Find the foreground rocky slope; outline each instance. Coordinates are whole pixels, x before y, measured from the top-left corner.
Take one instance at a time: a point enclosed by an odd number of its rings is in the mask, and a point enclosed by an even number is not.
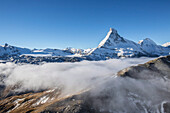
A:
[[[128,77],[126,76],[131,77],[137,79],[149,79],[158,78],[156,77],[164,79],[165,81],[170,79],[170,56],[165,56],[167,57],[161,57],[157,59],[150,61],[144,64],[139,64],[141,65],[129,67],[118,72],[118,75],[121,76]]]
[[[53,88],[35,92],[36,91],[31,91],[16,93],[10,93],[15,89],[19,88],[19,84],[13,87],[5,86],[2,88],[0,104],[0,112],[2,113],[6,112],[13,113],[20,113],[18,112],[27,113],[31,112],[34,113],[58,113],[56,112],[63,113],[120,113],[124,112],[131,113],[142,113],[146,112],[151,113],[170,113],[170,55],[165,57],[161,57],[157,59],[150,61],[146,63],[124,69],[118,72],[118,76],[112,76],[114,75],[107,76],[101,79],[103,81],[99,81],[93,84],[93,86],[83,90],[76,92],[67,94],[63,93],[64,87]],[[92,79],[95,80],[96,78]]]

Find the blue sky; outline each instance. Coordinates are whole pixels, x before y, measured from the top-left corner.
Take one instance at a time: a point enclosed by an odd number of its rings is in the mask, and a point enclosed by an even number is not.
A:
[[[170,0],[0,0],[0,44],[8,43],[12,45],[31,48],[64,48],[68,47],[81,48],[91,48],[96,47],[99,43],[106,35],[110,27],[117,29],[120,35],[125,38],[137,42],[142,39],[146,38],[150,38],[160,45],[166,42],[170,41]]]

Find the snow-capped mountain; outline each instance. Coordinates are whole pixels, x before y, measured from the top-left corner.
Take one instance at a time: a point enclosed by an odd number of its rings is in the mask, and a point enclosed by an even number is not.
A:
[[[52,49],[49,48],[45,49],[40,49],[32,50],[32,54],[29,56],[64,56],[70,55],[74,54],[70,52],[70,51],[58,49]]]
[[[25,54],[28,56],[61,56],[76,57],[74,56],[79,57],[80,57],[84,55],[86,55],[92,51],[94,49],[78,49],[69,47],[65,49],[53,49],[49,48],[45,49],[36,49],[32,50],[32,54]]]
[[[90,49],[78,49],[69,47],[65,49],[52,49],[48,48],[46,49],[37,49],[29,50],[31,49],[17,47],[6,44],[2,46],[0,46],[0,59],[12,59],[9,57],[13,56],[12,61],[16,61],[14,60],[17,59],[17,62],[21,60],[22,62],[26,60],[24,59],[28,59],[27,62],[29,62],[29,58],[32,59],[37,59],[35,60],[36,62],[38,58],[35,57],[37,57],[43,57],[43,61],[46,61],[46,59],[56,59],[51,57],[58,57],[62,58],[67,57],[67,61],[72,61],[91,60],[103,60],[111,58],[130,57],[135,57],[148,56],[146,57],[160,56],[169,55],[170,53],[170,44],[169,42],[165,44],[161,45],[157,45],[155,42],[148,38],[147,38],[136,43],[122,37],[118,34],[117,30],[110,28],[110,29],[105,38],[99,43],[98,47]],[[75,58],[76,56],[76,60],[72,60],[71,58]],[[21,56],[23,55],[25,57],[20,57],[21,54]],[[55,61],[53,60],[49,60],[53,62]],[[40,58],[40,62],[42,59]],[[27,57],[30,56],[32,57]],[[54,60],[57,61],[59,60]],[[66,60],[61,60],[64,61]]]
[[[139,42],[138,44],[134,42],[129,40],[122,37],[118,34],[117,30],[110,28],[110,30],[106,36],[100,43],[98,47],[89,53],[89,56],[93,59],[105,59],[110,58],[127,57],[132,57],[149,56],[153,56],[168,55],[170,51],[170,50],[166,48],[159,45],[158,45],[150,39],[148,38],[145,39],[140,41]]]
[[[90,53],[94,48],[84,49],[78,49],[70,47],[66,48],[65,50],[70,52],[74,54],[86,55]]]
[[[139,55],[146,55],[146,54],[142,49],[139,44],[136,43],[132,41],[125,39],[118,34],[117,30],[116,30],[112,28],[110,28],[110,30],[105,38],[101,41],[99,45],[95,50],[90,53],[90,56],[100,59],[112,58],[123,57],[131,57]]]
[[[16,55],[27,54],[31,53],[31,50],[26,48],[17,47],[6,44],[5,45],[1,45],[0,48],[0,57],[3,57]]]
[[[170,42],[168,42],[162,45],[164,47],[170,47]]]
[[[167,55],[168,54],[168,50],[167,52],[166,48],[156,44],[155,42],[148,38],[145,39],[138,42],[139,45],[140,43],[141,48],[146,52],[150,55],[148,56],[155,56],[153,55],[157,56],[156,55],[158,56],[163,55]]]

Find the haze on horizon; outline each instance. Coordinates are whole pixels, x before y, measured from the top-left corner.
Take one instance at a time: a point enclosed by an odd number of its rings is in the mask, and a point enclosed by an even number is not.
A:
[[[99,43],[106,35],[110,27],[117,29],[118,33],[123,37],[130,40],[137,42],[142,39],[146,38],[150,38],[158,44],[162,44],[170,41],[170,20],[170,0],[143,0],[139,1],[133,0],[93,0],[71,0],[63,0],[61,1],[51,0],[2,0],[0,2],[0,45],[3,45],[5,43],[22,47],[35,48],[64,48],[68,47],[81,48],[91,48],[96,47]]]

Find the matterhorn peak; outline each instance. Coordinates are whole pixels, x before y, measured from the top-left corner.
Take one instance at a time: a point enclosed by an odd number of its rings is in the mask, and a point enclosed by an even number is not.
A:
[[[108,48],[112,48],[112,47],[117,45],[118,43],[123,42],[123,43],[126,42],[117,32],[118,31],[113,28],[110,28],[110,29],[106,36],[100,43],[98,47],[98,48],[103,47]]]
[[[110,32],[115,33],[117,33],[117,30],[113,28],[110,28]]]

